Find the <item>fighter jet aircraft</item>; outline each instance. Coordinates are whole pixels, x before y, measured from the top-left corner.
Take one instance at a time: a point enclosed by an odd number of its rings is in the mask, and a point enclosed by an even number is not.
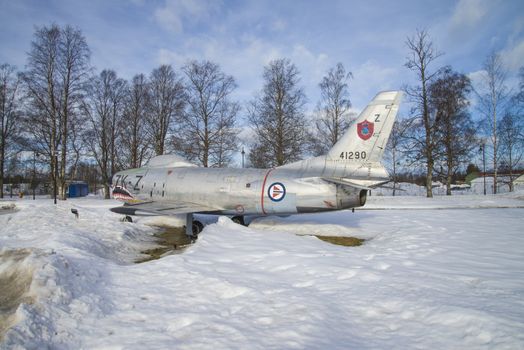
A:
[[[200,167],[174,155],[163,155],[152,158],[145,167],[117,172],[112,179],[112,197],[125,201],[124,206],[112,208],[113,212],[129,215],[186,215],[186,234],[199,234],[203,227],[201,223],[193,219],[193,213],[230,215],[235,222],[243,224],[245,215],[284,215],[348,209],[363,206],[369,190],[389,182],[389,174],[380,162],[398,111],[401,95],[399,91],[379,92],[341,138],[326,155],[304,160],[270,169],[206,168]]]

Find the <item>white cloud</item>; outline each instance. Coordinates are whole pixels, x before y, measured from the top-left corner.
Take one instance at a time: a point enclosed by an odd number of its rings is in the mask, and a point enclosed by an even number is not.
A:
[[[486,33],[479,37],[479,33],[482,33],[487,23],[492,23],[489,14],[492,10],[493,3],[488,0],[461,0],[456,3],[450,16],[446,17],[434,24],[431,32],[435,34],[435,38],[438,39],[441,37],[440,43],[449,50],[461,52],[477,44],[480,39],[485,44],[486,40],[495,41],[499,39],[496,35],[490,34],[490,37],[485,37]]]
[[[455,8],[449,23],[450,28],[451,32],[461,31],[465,29],[468,30],[474,29],[481,22],[488,12],[489,0],[460,0],[457,4]]]
[[[207,18],[218,9],[220,2],[216,0],[166,0],[164,6],[156,9],[154,12],[154,18],[164,28],[175,33],[181,33],[184,29],[184,21],[199,21]]]
[[[236,92],[236,98],[241,101],[245,101],[250,99],[255,91],[261,88],[262,76],[262,70],[264,66],[272,60],[283,56],[281,50],[277,47],[263,40],[251,37],[249,38],[245,37],[239,40],[208,38],[200,37],[186,41],[185,45],[175,51],[168,48],[163,48],[158,51],[157,61],[161,64],[173,64],[176,69],[182,66],[191,60],[209,60],[219,64],[224,73],[231,75],[235,78],[239,87]]]
[[[270,61],[281,58],[287,58],[296,65],[300,73],[300,86],[304,87],[307,98],[306,113],[312,112],[320,96],[318,84],[329,68],[336,63],[330,61],[329,56],[322,52],[314,52],[303,44],[288,45],[272,42],[249,34],[245,34],[238,38],[211,38],[207,37],[193,38],[182,48],[175,51],[167,48],[159,49],[157,59],[160,64],[173,64],[177,69],[192,59],[202,60],[207,59],[219,64],[225,73],[234,76],[239,88],[234,92],[234,98],[241,102],[248,102],[262,87],[263,81],[262,77],[263,69]]]
[[[471,72],[467,74],[467,75],[471,82],[471,84],[475,90],[481,92],[485,83],[485,79],[487,72],[484,70],[480,70],[472,72]],[[476,95],[475,93],[471,94],[469,100],[471,108],[471,110],[475,110],[478,106],[478,101]]]
[[[467,75],[471,82],[474,87],[479,86],[482,82],[487,73],[486,72],[485,70],[479,70],[477,71],[471,72],[468,74]]]
[[[287,26],[287,24],[284,20],[280,19],[277,19],[271,23],[271,30],[275,31],[276,32],[280,32],[286,30]]]
[[[289,57],[293,63],[297,64],[303,71],[301,71],[303,77],[305,77],[305,80],[313,84],[318,84],[328,69],[328,58],[327,54],[323,53],[315,53],[308,49],[304,44],[298,44],[293,47]]]
[[[401,70],[396,67],[394,68],[382,65],[374,60],[368,60],[356,67],[353,71],[354,78],[350,83],[350,91],[355,107],[363,107],[368,103],[370,98],[380,91],[387,90],[393,90],[401,88],[398,83]]]
[[[524,66],[524,40],[522,40],[516,44],[501,51],[501,57],[504,63],[509,70],[512,71],[518,70],[519,68]]]
[[[185,64],[185,63],[191,58],[184,55],[179,54],[175,52],[168,49],[162,48],[158,51],[158,63],[162,65],[166,64],[170,64],[177,68]]]
[[[161,64],[172,64],[177,68],[183,65],[190,60],[195,59],[201,60],[206,59],[218,63],[226,74],[233,75],[239,84],[238,95],[241,100],[248,100],[262,85],[262,68],[272,60],[280,58],[289,58],[299,69],[302,79],[302,84],[306,87],[308,96],[312,100],[317,99],[313,95],[321,78],[328,69],[328,56],[323,53],[315,53],[308,49],[305,45],[299,44],[289,47],[268,42],[269,41],[249,35],[245,35],[239,39],[223,38],[212,38],[206,37],[194,38],[176,51],[164,47],[158,51],[157,61]]]

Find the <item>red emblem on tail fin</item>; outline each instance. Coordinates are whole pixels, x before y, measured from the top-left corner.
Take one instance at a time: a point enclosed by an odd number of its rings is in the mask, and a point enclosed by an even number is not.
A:
[[[373,135],[374,129],[374,123],[365,120],[362,122],[357,124],[357,133],[360,138],[364,140],[368,140]]]

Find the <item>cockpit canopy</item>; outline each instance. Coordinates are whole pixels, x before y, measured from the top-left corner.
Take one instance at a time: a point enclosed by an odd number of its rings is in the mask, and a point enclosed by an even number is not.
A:
[[[198,167],[198,166],[181,157],[176,155],[169,154],[167,155],[161,155],[151,158],[147,164],[148,167],[171,167],[169,168],[176,167]]]

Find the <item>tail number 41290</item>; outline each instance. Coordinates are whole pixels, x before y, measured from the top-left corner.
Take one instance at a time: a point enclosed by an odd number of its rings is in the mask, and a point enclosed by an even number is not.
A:
[[[351,151],[349,152],[341,152],[340,157],[341,159],[348,160],[353,159],[357,160],[366,159],[367,154],[366,153],[365,151],[357,151],[353,152]]]

